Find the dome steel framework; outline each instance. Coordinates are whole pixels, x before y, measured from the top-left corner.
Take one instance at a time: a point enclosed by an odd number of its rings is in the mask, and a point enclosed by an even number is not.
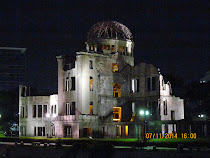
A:
[[[88,33],[88,39],[101,38],[110,38],[119,39],[128,40],[132,40],[133,38],[131,31],[124,25],[116,21],[102,21],[104,22],[99,22],[93,25],[90,29]]]

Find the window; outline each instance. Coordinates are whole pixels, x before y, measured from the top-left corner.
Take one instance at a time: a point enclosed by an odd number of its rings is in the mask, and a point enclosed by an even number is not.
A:
[[[106,45],[106,50],[110,50],[110,45]]]
[[[155,115],[156,115],[157,103],[157,101],[148,101],[147,103],[147,107],[150,113],[150,114]]]
[[[132,102],[132,114],[135,114],[135,104],[136,103]]]
[[[93,45],[91,45],[90,48],[90,50],[93,50]]]
[[[147,81],[147,91],[151,91],[151,89],[150,78],[147,78],[146,83]]]
[[[89,82],[90,86],[90,91],[93,91],[93,77],[90,77],[89,81],[90,83]]]
[[[172,111],[171,109],[171,120],[175,120],[175,111]]]
[[[42,105],[38,105],[38,117],[42,117]]]
[[[54,105],[54,114],[56,114],[56,105]]]
[[[147,78],[146,79],[147,88],[146,86],[147,90],[148,91],[155,91],[156,89],[156,77],[149,77]]]
[[[94,52],[97,52],[97,45],[94,45]]]
[[[69,77],[66,77],[65,84],[65,91],[69,91]]]
[[[71,77],[71,89],[72,91],[75,90],[75,77]]]
[[[103,44],[101,47],[101,49],[102,53],[104,49],[105,49]]]
[[[51,114],[53,114],[53,104],[51,107]]]
[[[113,97],[121,97],[121,84],[119,83],[113,83]]]
[[[90,113],[88,114],[93,115],[93,102],[90,102],[90,106],[89,107]]]
[[[156,89],[156,78],[154,77],[152,77],[152,91],[155,91]]]
[[[36,136],[36,127],[34,127],[34,136]]]
[[[126,125],[125,128],[125,135],[127,138],[128,134],[128,125]]]
[[[113,72],[118,72],[119,71],[118,67],[118,63],[113,63],[112,66]]]
[[[121,107],[113,107],[113,121],[121,122]]]
[[[91,59],[89,62],[89,68],[92,69],[93,69],[93,61]]]
[[[115,48],[113,44],[112,47],[111,51],[112,53],[115,52]]]
[[[119,52],[122,53],[122,46],[119,47]]]
[[[44,105],[43,112],[43,116],[46,117],[47,111],[47,105]]]
[[[33,110],[33,117],[36,117],[36,105],[34,105]]]
[[[163,79],[162,82],[162,89],[165,90],[165,84]]]
[[[161,115],[160,111],[161,109],[160,102],[161,102],[159,98],[158,100],[158,114]]]
[[[164,111],[164,115],[167,115],[167,100],[164,100],[163,103]]]
[[[69,103],[66,103],[66,115],[70,115],[70,107]]]
[[[132,79],[131,82],[131,86],[132,90],[131,91],[132,93],[139,92],[139,79]]]
[[[26,109],[25,114],[25,118],[29,117],[28,116],[28,106],[26,104],[26,108],[25,111]]]
[[[21,110],[21,117],[24,118],[24,107],[22,107]]]
[[[45,127],[38,127],[38,136],[45,136]],[[34,130],[36,128],[35,126]]]
[[[38,136],[42,136],[42,127],[38,127]]]
[[[70,111],[70,115],[75,115],[75,102],[72,102],[71,104]]]

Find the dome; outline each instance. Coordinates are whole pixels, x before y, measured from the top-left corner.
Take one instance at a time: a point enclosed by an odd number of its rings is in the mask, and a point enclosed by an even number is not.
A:
[[[102,21],[104,22],[99,22],[93,25],[90,29],[88,33],[88,39],[103,38],[109,38],[125,40],[132,40],[132,34],[130,30],[124,25],[116,21]]]

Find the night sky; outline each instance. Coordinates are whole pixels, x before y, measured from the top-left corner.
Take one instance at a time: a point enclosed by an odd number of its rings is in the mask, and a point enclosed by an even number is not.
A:
[[[77,0],[73,1],[65,1],[57,0],[56,2],[52,0],[47,1],[41,0],[20,0],[6,1],[1,1],[0,18],[0,46],[19,47],[26,47],[27,49],[29,81],[28,84],[38,88],[45,88],[54,93],[57,86],[57,64],[55,56],[63,54],[73,54],[77,51],[84,50],[85,46],[85,42],[89,28],[94,24],[100,21],[109,20],[115,20],[127,26],[131,31],[134,37],[135,46],[134,53],[136,62],[142,62],[151,63],[155,66],[161,69],[161,73],[173,73],[182,76],[186,82],[198,81],[210,67],[208,62],[210,58],[209,57],[208,47],[209,35],[207,15],[207,0],[171,1],[149,1],[131,0],[127,1],[115,0],[108,0],[104,1],[94,0],[82,1]]]

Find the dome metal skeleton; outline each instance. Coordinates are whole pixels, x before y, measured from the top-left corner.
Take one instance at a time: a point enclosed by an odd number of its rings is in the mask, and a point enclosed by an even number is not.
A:
[[[128,40],[132,40],[133,37],[131,31],[124,25],[116,21],[102,21],[104,22],[99,22],[93,25],[90,29],[88,33],[88,39],[101,38],[110,38],[119,39]]]

